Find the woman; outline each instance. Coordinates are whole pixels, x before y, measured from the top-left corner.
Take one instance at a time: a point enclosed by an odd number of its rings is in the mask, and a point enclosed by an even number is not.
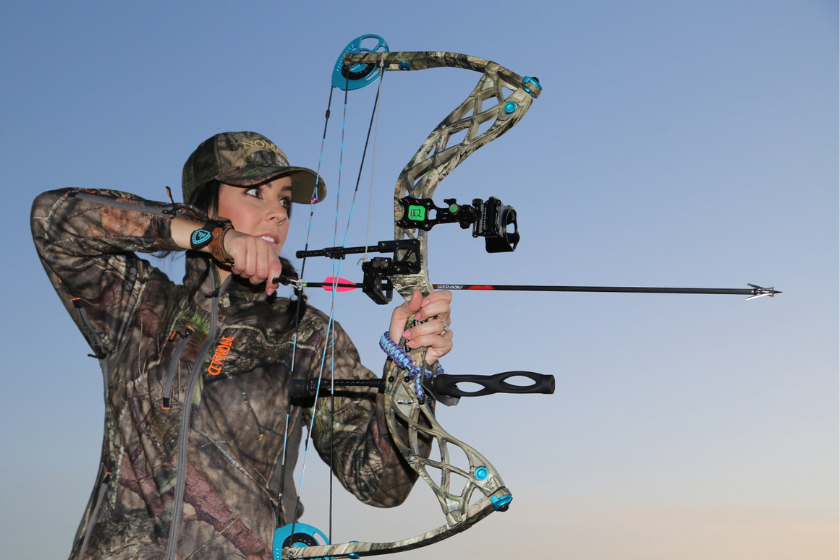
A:
[[[73,545],[72,558],[271,558],[271,539],[276,525],[291,522],[298,507],[291,476],[303,429],[311,417],[313,403],[290,400],[287,387],[290,378],[318,377],[328,337],[328,318],[319,311],[275,295],[275,277],[295,274],[288,261],[278,258],[288,233],[291,204],[323,200],[326,187],[309,168],[291,167],[285,155],[269,139],[252,132],[218,134],[202,143],[184,164],[183,187],[185,205],[150,202],[122,192],[69,189],[44,193],[33,203],[32,224],[36,248],[55,289],[90,344],[102,368],[105,387],[105,427],[100,474]],[[381,395],[360,389],[352,397],[336,398],[332,417],[327,398],[317,402],[312,434],[315,447],[341,483],[363,502],[380,507],[395,507],[405,499],[416,478],[393,447],[385,422]],[[451,350],[450,292],[435,292],[425,298],[419,292],[393,311],[389,332],[392,339],[405,338],[409,347],[426,347],[430,365]],[[359,355],[345,332],[335,323],[335,377],[364,379],[375,375],[359,363]],[[135,253],[188,250],[184,285],[177,285]],[[404,331],[407,318],[416,312],[418,320],[433,319]]]

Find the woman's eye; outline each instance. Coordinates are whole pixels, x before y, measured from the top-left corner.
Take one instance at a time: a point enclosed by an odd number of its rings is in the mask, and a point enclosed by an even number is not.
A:
[[[254,187],[246,190],[245,193],[246,194],[250,196],[257,197],[257,199],[260,195],[260,190],[258,187]]]
[[[281,198],[281,203],[286,210],[287,208],[287,210],[291,208],[292,203],[290,198]]]

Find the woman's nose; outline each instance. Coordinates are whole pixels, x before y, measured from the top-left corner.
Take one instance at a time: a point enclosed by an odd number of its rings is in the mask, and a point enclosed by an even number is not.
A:
[[[269,221],[281,222],[287,220],[288,212],[283,202],[278,200],[276,203],[272,204],[268,210],[267,217]]]

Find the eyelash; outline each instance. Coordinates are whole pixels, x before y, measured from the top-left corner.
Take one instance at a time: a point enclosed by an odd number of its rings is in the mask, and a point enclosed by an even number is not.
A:
[[[249,196],[254,196],[252,197],[263,199],[262,188],[260,187],[254,187],[245,190],[245,194]],[[290,210],[292,203],[290,197],[284,197],[280,199],[287,210]],[[248,194],[255,190],[257,194]]]

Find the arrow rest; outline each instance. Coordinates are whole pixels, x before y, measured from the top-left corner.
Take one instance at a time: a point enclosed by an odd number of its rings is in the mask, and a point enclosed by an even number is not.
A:
[[[390,279],[393,275],[416,274],[421,270],[421,256],[419,242],[415,239],[379,241],[375,246],[345,247],[332,247],[316,250],[296,252],[296,258],[306,258],[316,256],[324,256],[334,259],[342,259],[349,254],[360,254],[370,252],[393,253],[393,257],[375,257],[368,261],[363,263],[362,268],[364,274],[363,285],[363,291],[376,303],[382,305],[390,303],[393,295],[393,286]],[[274,279],[275,282],[285,283],[283,277]]]

